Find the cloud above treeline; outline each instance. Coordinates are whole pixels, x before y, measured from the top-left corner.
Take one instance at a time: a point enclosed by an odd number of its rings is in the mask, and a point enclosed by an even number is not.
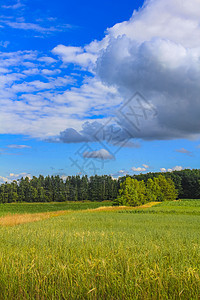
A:
[[[192,156],[192,152],[184,148],[180,148],[182,149],[176,149],[175,151],[179,153],[185,154],[189,156]]]
[[[176,167],[165,169],[167,168],[160,168],[160,171],[163,172],[169,172],[178,171],[182,171],[184,168],[181,166],[174,166]]]
[[[88,141],[89,137],[94,136],[96,131],[94,120],[102,126],[107,122],[108,117],[113,116],[113,112],[119,111],[132,95],[138,92],[144,100],[143,106],[138,109],[138,104],[136,100],[132,114],[131,121],[122,114],[116,115],[116,122],[115,127],[120,127],[123,134],[118,138],[121,142],[127,138],[127,132],[132,138],[138,138],[146,140],[163,140],[183,138],[193,139],[199,137],[200,133],[199,117],[200,113],[200,45],[199,41],[200,33],[199,21],[200,17],[200,2],[196,0],[148,0],[139,11],[135,11],[130,19],[107,29],[105,36],[101,41],[93,41],[84,47],[74,47],[70,45],[57,45],[47,57],[48,61],[41,61],[41,55],[35,51],[13,54],[15,53],[1,54],[1,93],[6,109],[1,108],[1,116],[2,120],[1,132],[28,134],[35,137],[40,137],[48,140],[66,143],[75,143]],[[67,68],[69,64],[75,66],[73,74],[67,74]],[[83,79],[81,85],[77,86],[77,79],[80,74]],[[153,110],[146,115],[145,109],[150,111],[150,106]],[[21,73],[15,70],[21,65]],[[15,126],[11,126],[11,120],[15,120]],[[10,99],[17,99],[21,101],[15,102]],[[41,79],[34,77],[34,73]]]
[[[83,155],[84,158],[91,158],[103,160],[111,160],[115,158],[105,149],[99,149],[101,150],[93,151],[88,152],[90,151],[88,151],[84,152]]]
[[[0,177],[0,184],[5,183],[5,182],[10,183],[14,181],[15,180],[17,181],[19,179],[28,177],[30,180],[32,177],[33,176],[29,173],[24,172],[16,174],[14,173],[10,173],[7,177],[1,176]]]

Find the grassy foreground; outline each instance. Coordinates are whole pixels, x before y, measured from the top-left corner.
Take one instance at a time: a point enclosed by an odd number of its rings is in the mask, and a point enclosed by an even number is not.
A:
[[[105,212],[100,210],[84,212],[79,211],[37,222],[10,227],[0,226],[0,299],[199,299],[200,291],[200,216],[196,213],[200,208],[200,201],[191,201],[189,206],[185,201],[166,203],[145,210],[146,213],[122,213],[111,211]],[[167,207],[173,205],[173,214]],[[185,207],[181,214],[179,207]]]

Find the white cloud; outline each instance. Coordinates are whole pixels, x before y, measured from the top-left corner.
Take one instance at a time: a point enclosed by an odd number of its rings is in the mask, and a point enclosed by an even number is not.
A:
[[[37,32],[46,33],[50,32],[61,31],[57,28],[52,26],[50,27],[44,27],[38,24],[33,23],[21,22],[8,21],[4,21],[5,24],[10,27],[15,29],[28,30],[39,31]]]
[[[53,58],[48,56],[45,56],[38,58],[38,61],[44,62],[48,64],[52,64],[57,62],[56,59]]]
[[[31,146],[25,145],[20,145],[12,144],[7,146],[8,148],[17,149],[26,149],[31,148]]]
[[[8,41],[0,41],[0,47],[7,48],[7,46],[11,43]]]
[[[0,176],[0,184],[5,183],[5,182],[10,183],[15,180],[21,179],[23,176],[23,178],[28,177],[30,180],[32,177],[33,176],[29,173],[23,172],[22,173],[14,174],[16,173],[11,173],[6,177]]]
[[[40,71],[42,72],[41,73],[44,75],[55,75],[61,73],[61,70],[59,69],[49,70],[51,69],[44,69]]]
[[[18,0],[15,4],[11,5],[3,5],[0,7],[7,9],[16,9],[20,8],[24,6],[24,4],[22,4],[20,0]]]
[[[117,173],[124,175],[127,173],[125,170],[121,170]]]
[[[6,177],[0,176],[0,184],[7,182],[10,183],[12,180]]]
[[[73,47],[61,45],[58,45],[58,46],[54,48],[52,52],[57,55],[59,55],[62,59],[64,63],[72,63],[77,64],[83,67],[88,67],[91,65],[93,66],[97,58],[97,55],[92,53],[87,52],[81,47]]]
[[[188,155],[188,156],[192,156],[192,152],[184,148],[179,149],[175,150],[176,152]]]
[[[163,172],[167,172],[180,171],[184,169],[182,166],[174,166],[176,167],[165,169],[167,168],[160,168],[160,171]]]
[[[102,150],[87,152],[87,151],[83,153],[83,157],[86,158],[91,158],[105,160],[110,160],[114,158],[106,149],[100,149]]]
[[[179,171],[183,170],[183,167],[181,166],[176,166],[171,169],[174,171]]]
[[[132,167],[132,170],[135,172],[142,172],[146,171],[146,168],[138,167]]]
[[[149,166],[145,164],[143,164],[143,167],[147,169],[149,168]]]
[[[138,172],[143,172],[147,171],[148,168],[149,170],[149,166],[145,164],[143,164],[142,167],[134,167],[130,168],[133,170],[131,171]]]
[[[1,15],[0,22],[1,23],[0,27],[4,28],[9,27],[13,29],[37,32],[39,36],[33,36],[36,37],[40,37],[44,36],[48,34],[65,31],[73,28],[75,26],[73,26],[69,24],[60,24],[58,19],[56,23],[54,18],[38,18],[34,19],[34,24],[27,13],[19,17],[17,12],[13,12],[10,16],[5,15]],[[15,10],[24,6],[25,7],[26,6],[19,1],[16,4],[7,6],[6,5],[2,6],[2,8],[6,8],[15,9]],[[27,21],[27,19],[31,20],[32,21]],[[21,14],[23,10],[21,8]]]

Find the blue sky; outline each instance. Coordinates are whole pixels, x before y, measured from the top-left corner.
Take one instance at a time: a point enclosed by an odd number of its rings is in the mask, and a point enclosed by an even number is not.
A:
[[[110,174],[115,177],[127,174],[138,174],[142,172],[169,171],[191,168],[199,168],[200,148],[200,126],[199,122],[200,104],[199,98],[200,54],[199,3],[195,0],[189,1],[168,0],[134,1],[102,1],[98,3],[91,1],[44,1],[11,0],[1,2],[0,41],[0,183],[25,176],[58,174],[62,176],[81,174]]]

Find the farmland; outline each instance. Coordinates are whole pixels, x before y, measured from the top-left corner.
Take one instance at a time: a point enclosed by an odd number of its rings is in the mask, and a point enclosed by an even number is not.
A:
[[[6,215],[9,214],[14,214],[33,213],[37,213],[50,212],[68,210],[77,210],[92,209],[97,208],[103,206],[108,206],[112,205],[112,201],[94,202],[85,201],[83,202],[76,202],[70,201],[72,202],[68,202],[40,203],[16,203],[0,204],[0,216]]]
[[[0,206],[0,214],[5,218],[7,214],[34,213],[43,213],[59,211],[56,207],[60,205],[60,210],[66,210],[63,214],[38,221],[14,226],[0,226],[0,299],[198,299],[200,292],[200,272],[199,268],[200,262],[200,200],[185,200],[184,201],[164,202],[155,206],[138,209],[96,209],[100,206],[109,206],[110,202],[102,203],[72,203],[52,204],[7,204]],[[66,205],[64,209],[62,205]]]

